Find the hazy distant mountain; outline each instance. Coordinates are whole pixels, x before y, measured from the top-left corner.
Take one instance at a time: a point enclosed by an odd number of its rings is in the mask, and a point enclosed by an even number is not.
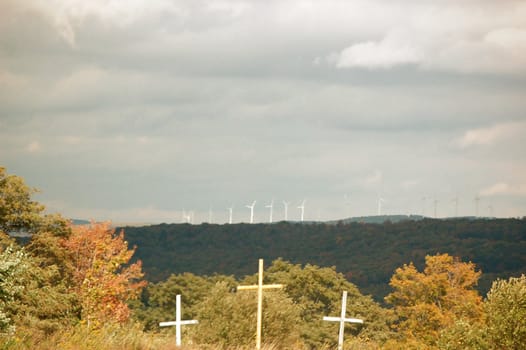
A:
[[[90,221],[81,219],[70,219],[73,225],[85,225],[90,224]]]
[[[420,215],[378,215],[376,216],[370,216],[354,217],[343,219],[330,221],[326,222],[329,224],[346,223],[364,223],[381,224],[388,221],[393,223],[397,223],[403,221],[416,221],[421,220],[427,218]]]

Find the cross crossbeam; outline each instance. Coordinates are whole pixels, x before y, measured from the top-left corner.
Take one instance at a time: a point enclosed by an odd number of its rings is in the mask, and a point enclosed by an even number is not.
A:
[[[340,323],[339,331],[338,346],[338,350],[343,350],[344,328],[345,322],[350,323],[356,323],[363,324],[363,320],[355,318],[346,318],[347,291],[343,291],[342,300],[341,316],[337,317],[327,316],[323,317],[323,321],[332,321]]]
[[[181,295],[177,294],[179,295],[176,295],[176,321],[159,322],[159,327],[174,326],[176,327],[176,346],[179,347],[181,346],[181,335],[182,331],[181,326],[184,325],[194,324],[198,324],[198,320],[181,320]]]

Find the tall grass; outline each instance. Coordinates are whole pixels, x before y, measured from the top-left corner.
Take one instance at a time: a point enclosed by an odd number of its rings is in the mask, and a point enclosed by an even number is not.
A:
[[[255,346],[225,347],[217,345],[186,345],[176,348],[174,335],[162,333],[147,333],[142,331],[140,326],[132,324],[124,326],[109,324],[97,329],[90,330],[84,325],[79,325],[69,329],[60,331],[52,335],[44,336],[42,334],[32,333],[30,329],[19,330],[12,336],[0,336],[0,350],[7,350],[253,350]],[[280,346],[276,344],[264,345],[263,350],[282,350]],[[305,350],[302,346],[289,350]]]
[[[147,333],[141,330],[141,326],[134,324],[125,325],[107,324],[97,329],[89,330],[83,323],[47,336],[38,333],[34,333],[29,329],[18,330],[14,336],[0,336],[0,350],[253,350],[255,346],[224,346],[215,344],[209,345],[192,345],[187,344],[181,347],[175,347],[175,336],[170,333]],[[261,350],[307,350],[302,344],[284,348],[279,344],[265,344]],[[379,347],[357,342],[346,343],[345,350],[375,350]],[[332,348],[326,346],[316,350],[331,350]]]

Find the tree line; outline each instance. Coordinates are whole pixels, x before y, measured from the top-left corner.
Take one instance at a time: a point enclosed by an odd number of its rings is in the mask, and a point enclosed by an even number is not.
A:
[[[257,282],[256,260],[242,262],[251,272],[241,277],[215,273],[204,275],[185,272],[171,274],[165,279],[149,283],[144,279],[142,262],[131,259],[139,248],[130,248],[123,231],[112,228],[109,223],[94,223],[76,227],[59,215],[43,215],[44,207],[31,198],[35,190],[27,186],[20,177],[8,174],[0,167],[0,344],[3,349],[57,349],[173,349],[173,330],[160,330],[157,322],[171,320],[175,314],[175,299],[177,294],[183,294],[183,319],[199,319],[199,325],[185,328],[185,349],[251,349],[255,333],[256,301],[254,293],[235,292],[235,286]],[[409,262],[400,264],[389,279],[390,290],[385,297],[383,305],[361,292],[359,288],[334,267],[295,263],[280,258],[274,259],[265,272],[265,283],[284,283],[285,288],[266,292],[264,302],[263,339],[268,344],[274,344],[274,349],[332,349],[336,345],[337,325],[322,321],[323,316],[339,314],[342,290],[348,292],[348,316],[364,319],[364,324],[347,326],[345,349],[522,349],[526,347],[526,279],[524,275],[495,281],[484,299],[475,288],[482,274],[475,264],[447,254],[431,254],[425,256],[422,267]],[[32,236],[24,246],[18,244],[7,234],[22,231]]]
[[[219,273],[239,277],[252,273],[250,262],[262,258],[268,261],[283,257],[294,263],[324,266],[334,266],[366,294],[370,294],[381,303],[390,290],[388,283],[396,268],[411,260],[421,270],[424,266],[426,256],[444,253],[475,263],[477,268],[484,272],[476,288],[483,295],[487,293],[494,279],[521,275],[526,272],[526,219],[496,219],[492,220],[460,218],[444,220],[427,219],[416,221],[386,222],[382,224],[360,223],[342,223],[338,224],[314,223],[305,224],[284,222],[273,224],[196,225],[180,224],[164,224],[140,227],[125,227],[125,236],[129,243],[137,246],[135,258],[143,261],[147,279],[155,282],[163,280],[173,273],[191,272],[200,275]]]

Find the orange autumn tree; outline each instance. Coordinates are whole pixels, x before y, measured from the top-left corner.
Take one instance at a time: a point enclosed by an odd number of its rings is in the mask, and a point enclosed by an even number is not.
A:
[[[389,285],[395,290],[384,299],[394,306],[395,312],[401,320],[398,327],[406,336],[409,340],[414,339],[428,345],[435,345],[441,333],[458,321],[475,322],[480,321],[482,317],[482,300],[475,288],[481,273],[475,270],[475,265],[471,262],[465,263],[447,254],[427,256],[425,260],[426,265],[423,272],[419,272],[412,263],[397,269],[391,279]]]
[[[128,249],[128,245],[124,238],[123,230],[118,235],[109,223],[91,223],[90,225],[78,226],[73,227],[71,236],[65,240],[64,244],[70,253],[74,271],[74,288],[79,298],[81,306],[81,317],[91,326],[95,326],[99,323],[110,321],[122,323],[129,319],[130,311],[127,305],[127,301],[136,298],[147,282],[140,280],[143,276],[141,261],[129,265],[130,260],[136,249]]]

